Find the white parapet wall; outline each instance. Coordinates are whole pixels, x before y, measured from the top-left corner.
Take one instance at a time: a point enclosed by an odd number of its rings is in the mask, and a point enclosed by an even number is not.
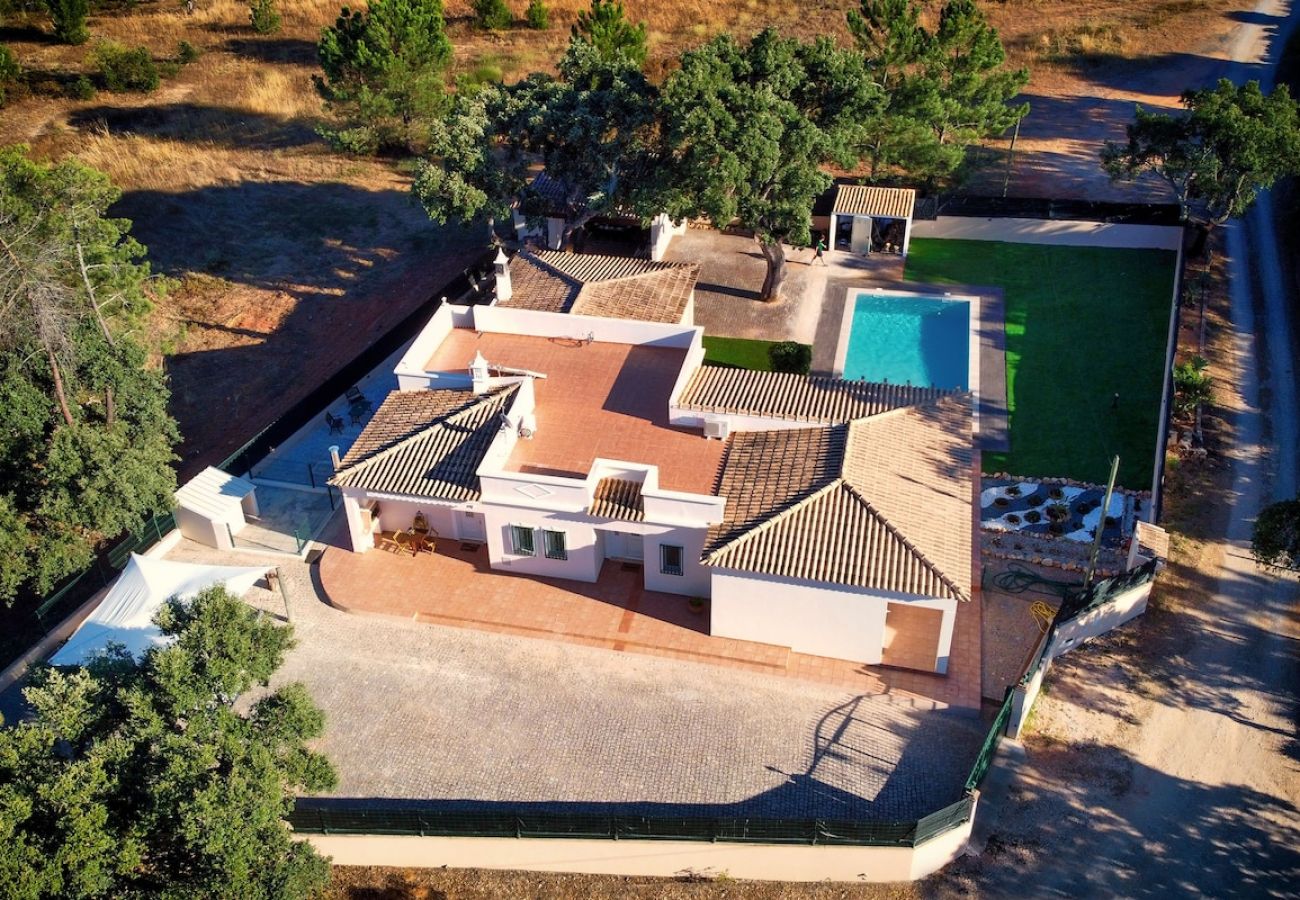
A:
[[[961,855],[970,836],[973,816],[967,822],[916,847],[864,847],[658,841],[526,838],[485,838],[366,835],[306,835],[302,836],[337,865],[358,866],[475,868],[673,878],[689,874],[772,881],[902,882],[926,878]]]
[[[538,337],[685,349],[691,348],[702,329],[687,325],[644,322],[627,319],[617,319],[494,306],[474,306],[474,326],[478,331]]]

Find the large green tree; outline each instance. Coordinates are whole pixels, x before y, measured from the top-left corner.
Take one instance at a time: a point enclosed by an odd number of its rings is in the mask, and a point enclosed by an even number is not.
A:
[[[150,308],[151,279],[143,247],[129,236],[130,222],[105,215],[120,193],[103,174],[72,159],[48,166],[29,160],[23,147],[0,149],[0,406],[6,413],[0,435],[0,545],[10,550],[0,554],[0,600],[10,603],[24,582],[43,592],[60,578],[88,565],[99,542],[140,525],[148,516],[171,507],[175,483],[172,448],[179,435],[167,411],[168,390],[160,373],[147,365],[146,353],[131,333]]]
[[[435,131],[431,158],[420,166],[413,190],[434,220],[466,223],[486,217],[490,227],[518,202],[527,218],[534,219],[548,211],[555,198],[534,197],[529,186],[530,168],[540,163],[552,180],[564,186],[570,232],[618,206],[634,205],[643,192],[648,142],[655,123],[654,92],[637,65],[622,55],[607,61],[592,45],[574,38],[559,66],[559,78],[536,73],[511,86],[485,85],[476,92],[461,91],[449,116]]]
[[[1188,112],[1177,116],[1136,108],[1135,121],[1127,126],[1127,142],[1107,142],[1101,154],[1101,163],[1112,179],[1131,180],[1149,171],[1165,181],[1172,189],[1185,218],[1195,218],[1207,224],[1222,224],[1230,218],[1244,214],[1260,191],[1269,188],[1277,178],[1300,172],[1300,113],[1285,84],[1266,95],[1256,80],[1237,86],[1222,78],[1214,88],[1186,91],[1181,99]]]
[[[119,897],[210,897],[252,900],[310,897],[328,881],[328,865],[307,844],[292,840],[284,821],[297,793],[329,790],[337,781],[328,760],[305,745],[323,731],[323,716],[300,683],[281,687],[237,712],[236,701],[256,685],[266,685],[293,643],[290,627],[277,626],[217,586],[186,603],[171,601],[156,620],[172,643],[152,649],[138,662],[119,650],[75,671],[39,670],[24,692],[33,714],[0,730],[0,895],[13,900]]]
[[[1253,526],[1252,537],[1252,555],[1261,565],[1300,572],[1300,496],[1295,499],[1276,502],[1261,510]]]
[[[642,22],[634,24],[627,18],[621,0],[592,0],[590,8],[579,13],[571,31],[572,38],[590,46],[604,62],[614,62],[622,57],[639,68],[644,66],[647,56],[646,24]]]
[[[894,169],[930,180],[951,178],[963,168],[969,146],[1004,133],[1028,113],[1028,104],[1012,102],[1029,81],[1027,69],[1006,69],[1004,48],[997,32],[988,22],[974,0],[949,0],[940,8],[936,27],[931,31],[922,23],[921,8],[912,0],[861,0],[859,9],[847,13],[849,29],[867,59],[869,69],[885,91],[888,103],[865,124],[865,151],[873,172]]]
[[[743,45],[727,34],[682,55],[680,68],[669,77],[661,90],[662,140],[658,163],[646,173],[655,176],[650,205],[657,205],[675,219],[706,216],[720,229],[734,224],[753,233],[768,266],[760,296],[768,300],[778,295],[785,275],[785,243],[808,245],[813,201],[832,184],[822,168],[828,164],[856,166],[863,142],[862,124],[878,113],[883,97],[866,68],[862,54],[838,48],[826,38],[809,43],[783,37],[770,28]]]
[[[427,145],[428,130],[447,107],[443,72],[452,58],[452,46],[446,35],[442,0],[373,0],[364,12],[344,7],[334,26],[323,30],[318,46],[318,56],[324,74],[313,79],[329,110],[341,120],[340,126],[323,129],[322,133],[337,145],[357,153],[384,151],[419,152]]]

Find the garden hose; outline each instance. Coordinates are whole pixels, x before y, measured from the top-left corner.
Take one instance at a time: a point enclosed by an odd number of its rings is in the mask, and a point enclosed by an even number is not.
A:
[[[1010,594],[1017,594],[1032,590],[1041,593],[1055,595],[1065,600],[1083,585],[1077,583],[1045,578],[1036,571],[1021,563],[1012,561],[1006,569],[994,576],[992,582],[997,589]]]
[[[1043,601],[1036,601],[1030,606],[1030,611],[1041,633],[1046,633],[1050,625],[1056,614],[1055,610]]]

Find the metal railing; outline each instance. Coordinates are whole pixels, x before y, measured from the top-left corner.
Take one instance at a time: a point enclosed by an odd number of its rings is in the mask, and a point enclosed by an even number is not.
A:
[[[965,791],[970,792],[977,790],[982,783],[992,765],[996,752],[1012,714],[1014,687],[1008,687],[1005,692],[1003,701],[984,740],[965,784]],[[1031,668],[1036,668],[1037,662]]]
[[[419,808],[388,808],[357,805],[320,806],[301,800],[289,816],[290,825],[299,833],[417,835],[421,836],[651,840],[783,844],[912,847],[968,822],[973,811],[973,798],[969,795],[943,809],[914,822],[884,822],[762,818],[637,816],[555,812],[524,813],[439,810],[431,805]]]

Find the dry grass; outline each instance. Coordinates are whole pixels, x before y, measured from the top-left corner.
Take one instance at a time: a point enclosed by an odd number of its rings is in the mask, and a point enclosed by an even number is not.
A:
[[[829,883],[788,884],[734,880],[723,875],[710,878],[644,878],[483,870],[437,869],[401,869],[378,867],[335,867],[332,884],[320,900],[574,900],[719,900],[742,897],[746,900],[910,900],[922,896],[917,886],[910,884],[869,885]]]

